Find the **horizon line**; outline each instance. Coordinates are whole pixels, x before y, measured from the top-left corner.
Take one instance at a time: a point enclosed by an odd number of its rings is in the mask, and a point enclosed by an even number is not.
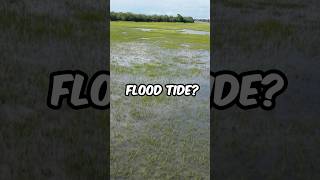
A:
[[[169,14],[159,13],[140,13],[136,12],[124,11],[114,11],[110,9],[110,14],[111,12],[120,13],[130,13],[135,14],[146,15],[150,15],[148,16],[152,15],[165,16],[177,16],[179,14],[184,17],[191,17],[196,20],[199,19],[203,19],[210,20],[210,16],[209,18],[196,18],[192,16],[186,16],[180,13],[178,13],[174,15],[170,13],[171,14],[167,13]]]

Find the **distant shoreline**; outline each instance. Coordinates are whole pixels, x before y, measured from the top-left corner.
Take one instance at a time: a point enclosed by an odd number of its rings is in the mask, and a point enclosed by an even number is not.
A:
[[[190,23],[194,23],[196,20],[192,17],[185,17],[179,14],[176,15],[178,16],[159,15],[152,15],[138,14],[127,12],[112,12],[111,11],[110,16],[111,21],[125,21],[144,22],[175,22]]]

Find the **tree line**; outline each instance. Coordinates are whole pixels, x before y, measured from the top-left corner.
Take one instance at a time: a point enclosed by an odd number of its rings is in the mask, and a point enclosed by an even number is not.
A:
[[[159,15],[150,15],[138,14],[127,12],[126,13],[120,12],[111,12],[110,15],[111,21],[126,21],[145,22],[179,22],[190,23],[194,23],[194,19],[191,17],[184,17],[178,13],[177,16]]]

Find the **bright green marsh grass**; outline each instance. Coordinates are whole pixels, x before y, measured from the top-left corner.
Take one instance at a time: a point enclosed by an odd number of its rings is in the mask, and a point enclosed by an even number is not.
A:
[[[210,27],[209,23],[172,23],[160,22],[156,23],[152,22],[111,22],[111,42],[117,42],[148,41],[149,43],[153,43],[161,47],[168,48],[180,48],[186,45],[191,49],[200,50],[209,50],[209,40],[208,35],[190,34],[185,34],[178,31],[184,29],[193,30],[197,31],[210,32]],[[143,28],[151,31],[144,31],[140,29]]]

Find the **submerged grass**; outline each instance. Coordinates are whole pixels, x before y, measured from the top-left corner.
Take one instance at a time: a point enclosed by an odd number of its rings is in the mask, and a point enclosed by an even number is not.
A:
[[[264,112],[260,110],[244,111],[234,107],[224,111],[213,110],[211,114],[214,124],[212,130],[215,134],[214,147],[215,163],[220,165],[215,174],[216,179],[254,179],[261,176],[265,179],[284,179],[288,178],[309,179],[320,175],[311,169],[316,165],[309,163],[312,158],[318,156],[319,138],[313,132],[317,131],[320,123],[316,120],[319,115],[319,101],[314,98],[318,92],[319,62],[319,46],[314,46],[319,43],[319,3],[315,1],[309,2],[298,0],[257,0],[253,1],[243,0],[225,0],[216,7],[219,11],[216,16],[215,27],[215,39],[214,46],[215,50],[212,71],[229,70],[240,72],[258,69],[262,70],[277,69],[285,73],[291,83],[283,98],[278,99],[277,106],[273,112]],[[239,15],[242,10],[246,10],[246,13]],[[308,124],[307,127],[300,124]]]
[[[59,4],[62,10],[65,1],[47,1],[45,5],[51,8],[49,13],[44,8],[42,12],[34,12],[37,8],[31,4],[42,3],[26,0],[19,1],[3,1],[0,6],[0,33],[1,47],[0,60],[0,106],[0,134],[1,140],[0,144],[3,156],[0,158],[2,162],[11,162],[1,167],[1,179],[79,179],[79,177],[87,179],[103,179],[107,173],[107,137],[104,136],[109,128],[107,124],[109,120],[108,112],[103,113],[92,110],[74,111],[64,105],[60,111],[53,112],[46,105],[49,80],[49,74],[54,71],[64,69],[80,69],[90,74],[101,68],[100,64],[105,64],[106,59],[104,46],[107,41],[107,35],[104,29],[105,23],[90,15],[81,12],[90,12],[94,14],[100,14],[100,10],[76,10],[80,13],[76,15],[68,14],[73,10],[66,8],[68,11],[63,18],[55,14],[54,5]],[[102,12],[106,12],[101,6]]]
[[[209,117],[208,100],[204,100],[197,97],[169,97],[163,94],[155,97],[125,97],[123,90],[124,84],[133,83],[138,84],[159,83],[163,85],[169,82],[181,83],[185,82],[202,84],[209,81],[205,75],[209,73],[209,35],[183,34],[179,30],[187,29],[191,30],[209,32],[209,23],[201,23],[188,24],[182,23],[148,23],[126,22],[111,22],[111,73],[112,77],[111,100],[111,179],[209,179]]]

